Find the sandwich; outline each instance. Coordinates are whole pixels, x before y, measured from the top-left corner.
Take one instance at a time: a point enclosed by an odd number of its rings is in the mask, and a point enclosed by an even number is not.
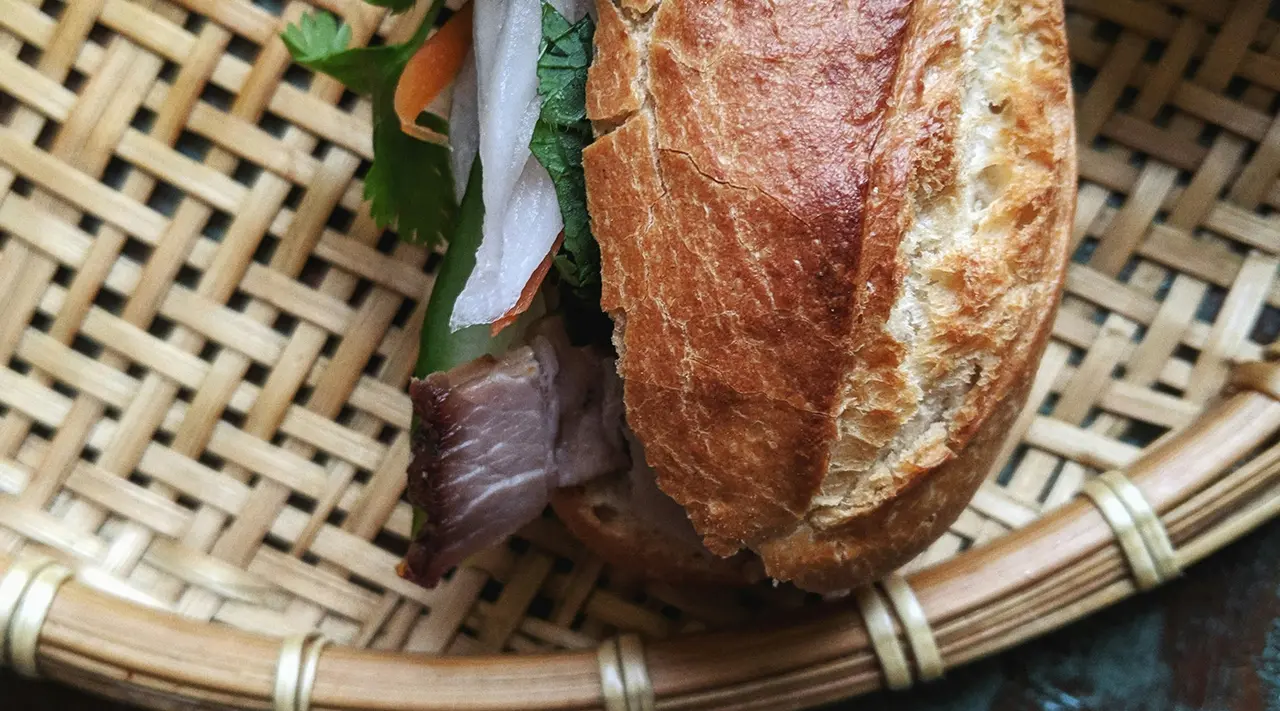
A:
[[[847,590],[894,571],[946,531],[990,471],[1026,395],[1050,331],[1070,246],[1075,187],[1074,134],[1063,11],[1056,0],[474,0],[450,14],[430,7],[419,32],[372,84],[376,132],[395,131],[422,159],[381,214],[448,243],[428,306],[417,378],[409,385],[416,418],[406,496],[419,513],[401,574],[430,587],[470,556],[503,541],[550,507],[573,534],[611,563],[657,579],[741,585],[767,577],[821,593]],[[294,57],[328,72],[316,50],[323,42],[294,31]],[[440,205],[443,190],[455,201],[435,211],[441,225],[424,228],[420,205]]]

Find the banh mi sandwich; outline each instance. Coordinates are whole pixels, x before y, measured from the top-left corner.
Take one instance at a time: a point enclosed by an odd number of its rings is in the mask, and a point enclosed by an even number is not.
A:
[[[354,52],[394,56],[364,88],[373,96],[376,156],[365,185],[378,217],[449,242],[428,305],[417,379],[409,386],[416,419],[406,497],[417,509],[414,537],[400,573],[429,587],[470,556],[500,543],[551,507],[571,531],[608,561],[659,579],[742,584],[766,576],[822,593],[849,589],[892,571],[923,550],[953,523],[993,465],[1027,391],[1050,330],[1069,248],[1075,185],[1074,134],[1062,5],[1056,0],[474,0],[404,45],[351,51],[333,19],[307,19],[314,41],[293,27],[295,57],[341,78]],[[380,164],[413,159],[400,176]],[[428,225],[423,204],[444,223]],[[431,6],[422,25],[442,20]]]

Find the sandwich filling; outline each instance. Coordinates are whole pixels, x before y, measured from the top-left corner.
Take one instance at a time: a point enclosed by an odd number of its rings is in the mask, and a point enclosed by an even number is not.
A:
[[[424,319],[418,365],[410,391],[415,417],[407,496],[415,508],[412,544],[401,573],[429,587],[471,553],[493,546],[540,514],[555,489],[577,485],[604,474],[648,470],[642,453],[627,445],[620,384],[609,336],[613,325],[600,309],[599,253],[588,222],[581,151],[593,136],[585,105],[587,74],[593,51],[593,0],[471,0],[452,12],[439,0],[431,0],[418,30],[404,44],[347,48],[356,30],[325,13],[306,15],[282,36],[297,63],[330,75],[372,100],[375,159],[365,179],[365,193],[378,226],[395,225],[404,240],[430,245],[445,239],[449,246],[438,268]],[[396,0],[396,10],[409,10],[414,0]],[[538,321],[550,309],[566,318]]]
[[[625,479],[631,512],[666,537],[692,550],[702,550],[701,541],[681,507],[660,491],[640,445],[625,427],[621,386],[613,358],[597,346],[572,347],[558,319],[547,319],[533,327],[529,342],[496,358],[488,356],[412,383],[410,391],[418,424],[411,445],[412,460],[408,470],[408,500],[426,514],[400,570],[403,577],[433,588],[450,569],[475,553],[494,547],[540,515],[557,489],[578,486],[605,475]]]
[[[407,495],[416,515],[404,575],[429,587],[474,552],[496,545],[554,504],[573,528],[560,502],[575,488],[627,490],[627,510],[669,522],[664,528],[721,557],[752,550],[775,578],[826,590],[889,570],[941,533],[979,483],[990,453],[971,446],[979,427],[1017,404],[1019,385],[1040,351],[1061,279],[1073,170],[1060,8],[1051,0],[890,0],[763,3],[612,0],[473,0],[452,14],[434,0],[421,29],[404,45],[346,50],[352,29],[313,19],[284,36],[297,60],[373,95],[375,160],[364,182],[375,218],[422,242],[449,241],[427,305],[412,401],[416,417]],[[431,113],[436,92],[453,86],[449,123]],[[885,544],[877,535],[892,520],[896,538]],[[625,418],[619,376],[626,379]]]
[[[612,359],[593,347],[573,347],[556,322],[540,324],[528,345],[514,348],[499,359],[489,357],[413,382],[410,391],[419,425],[413,436],[408,495],[410,502],[427,513],[406,558],[405,574],[425,586],[435,586],[446,571],[473,553],[496,545],[543,512],[554,489],[582,484],[598,476],[628,469],[631,461],[624,435],[621,385]]]

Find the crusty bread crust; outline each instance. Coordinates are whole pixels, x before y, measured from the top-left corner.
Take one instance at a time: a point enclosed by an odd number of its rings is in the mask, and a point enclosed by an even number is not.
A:
[[[725,556],[747,546],[761,554],[770,575],[822,591],[851,587],[888,572],[923,548],[959,514],[1000,447],[1001,422],[1016,413],[1040,355],[1062,281],[1074,201],[1074,141],[1062,7],[1056,0],[829,0],[823,1],[663,0],[645,12],[599,0],[598,52],[588,81],[588,112],[602,136],[584,153],[590,211],[602,254],[603,306],[614,316],[629,423],[643,443],[662,489],[684,506],[710,549]]]
[[[1006,398],[1000,400],[982,428],[960,453],[924,476],[917,476],[893,497],[866,515],[854,518],[835,535],[814,535],[811,530],[798,529],[793,535],[766,542],[761,547],[761,556],[770,563],[768,573],[776,579],[790,580],[803,589],[828,593],[844,591],[881,577],[905,564],[946,531],[963,511],[988,472],[1004,441],[1005,436],[1020,412],[1033,381],[1031,377],[1020,379]],[[1047,342],[1052,323],[1046,321],[1033,348],[1039,354]]]

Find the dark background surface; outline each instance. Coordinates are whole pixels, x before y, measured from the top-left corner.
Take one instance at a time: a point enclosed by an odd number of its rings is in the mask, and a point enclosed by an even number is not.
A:
[[[1157,591],[1133,598],[1061,631],[982,662],[952,671],[945,680],[905,694],[879,694],[826,708],[877,711],[1073,711],[1085,709],[1128,711],[1280,711],[1280,522],[1275,522],[1190,570],[1186,576]],[[0,672],[0,710],[59,711],[90,708],[105,711],[133,711],[53,684],[21,681],[8,672]]]

